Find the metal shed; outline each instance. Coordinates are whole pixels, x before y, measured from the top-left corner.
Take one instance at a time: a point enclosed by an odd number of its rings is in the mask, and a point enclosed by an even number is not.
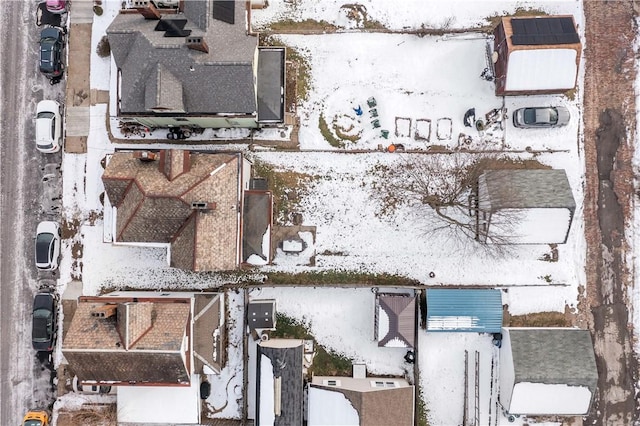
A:
[[[502,307],[501,291],[489,289],[426,289],[426,300],[427,332],[464,332],[497,333],[501,331],[503,314]]]

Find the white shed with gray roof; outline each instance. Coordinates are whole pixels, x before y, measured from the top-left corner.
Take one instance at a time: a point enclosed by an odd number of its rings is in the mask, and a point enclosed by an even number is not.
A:
[[[597,389],[598,375],[591,336],[588,330],[565,328],[503,328],[499,368],[499,403],[507,414],[538,415],[562,415],[575,416],[588,414]]]
[[[566,242],[576,206],[565,170],[541,169],[502,169],[500,170],[485,170],[479,178],[476,196],[477,210],[477,240],[487,243],[510,244],[561,244]]]

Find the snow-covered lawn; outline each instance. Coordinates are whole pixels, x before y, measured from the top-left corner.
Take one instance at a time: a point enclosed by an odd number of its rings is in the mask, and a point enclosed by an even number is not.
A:
[[[302,150],[333,150],[319,130],[321,115],[331,130],[335,124],[343,134],[359,136],[358,142],[345,144],[346,149],[376,149],[395,141],[410,149],[427,149],[431,144],[456,148],[460,132],[472,137],[475,149],[492,149],[498,143],[510,151],[556,150],[548,153],[522,152],[516,156],[566,170],[578,206],[567,244],[558,247],[559,261],[551,262],[539,260],[551,250],[546,245],[514,246],[509,257],[492,259],[440,237],[426,237],[420,230],[420,219],[400,210],[394,222],[378,216],[371,195],[372,169],[377,163],[391,165],[410,154],[258,151],[251,156],[274,165],[277,170],[291,170],[314,177],[300,204],[304,225],[317,226],[314,246],[316,266],[308,267],[309,251],[298,257],[278,253],[273,265],[264,269],[288,272],[338,269],[395,274],[413,278],[427,285],[483,285],[509,288],[502,296],[512,314],[546,311],[564,311],[565,305],[576,307],[578,287],[584,284],[584,244],[582,210],[583,162],[580,141],[580,92],[574,100],[559,96],[515,97],[504,99],[508,112],[524,106],[563,104],[569,108],[573,118],[566,128],[549,130],[516,130],[507,118],[503,128],[484,133],[484,138],[461,122],[466,110],[473,107],[480,117],[503,102],[493,94],[493,84],[479,77],[485,66],[485,37],[475,33],[438,37],[401,34],[343,33],[313,36],[283,35],[278,37],[309,59],[311,89],[308,101],[298,107],[301,124],[299,137]],[[72,278],[82,276],[84,295],[96,295],[104,288],[125,286],[138,289],[194,289],[215,287],[233,281],[232,277],[194,274],[167,267],[166,249],[116,246],[103,242],[101,159],[114,150],[105,128],[106,105],[91,106],[91,131],[86,155],[64,154],[64,220],[80,224],[74,243],[82,243],[81,262],[71,263],[72,241],[65,241],[60,277],[61,291]],[[278,311],[305,322],[321,345],[366,364],[373,374],[403,374],[404,350],[378,347],[373,340],[373,293],[368,289],[263,288],[251,296],[277,299]],[[432,424],[456,424],[462,421],[464,350],[481,352],[481,399],[490,393],[490,361],[494,349],[488,336],[473,334],[427,334],[420,330],[419,346],[420,386]],[[367,18],[393,29],[442,28],[469,28],[486,25],[488,17],[530,7],[554,13],[573,14],[582,27],[581,3],[570,0],[543,2],[501,1],[371,0],[366,3]],[[229,357],[227,366],[219,376],[209,376],[213,392],[208,402],[220,418],[241,416],[242,356],[242,296],[229,292]],[[283,18],[321,20],[347,28],[357,28],[338,0],[269,1],[267,9],[252,11],[254,25],[263,26]],[[91,88],[107,90],[115,84],[110,62],[92,53]],[[94,18],[92,52],[120,6],[120,1],[103,0],[104,15]],[[374,96],[378,116],[373,118],[366,100]],[[488,404],[481,407],[481,419],[488,419]],[[221,149],[217,146],[198,145],[198,149]],[[370,121],[377,118],[381,128],[374,129]],[[304,235],[305,244],[312,245],[311,235]],[[389,130],[389,139],[382,138],[382,129]],[[356,115],[358,105],[364,113]]]

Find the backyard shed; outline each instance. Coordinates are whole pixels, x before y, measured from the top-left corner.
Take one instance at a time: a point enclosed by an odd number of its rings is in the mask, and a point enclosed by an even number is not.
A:
[[[386,294],[377,293],[376,299],[374,337],[380,347],[399,347],[414,348],[416,324],[416,312],[415,295],[409,294],[385,293]]]
[[[589,412],[594,395],[597,389],[598,375],[590,332],[585,330],[566,328],[503,328],[499,370],[500,392],[498,398],[503,410],[509,414],[536,415],[585,415]]]
[[[504,169],[502,170],[487,170],[478,178],[477,195],[477,238],[480,242],[503,244],[561,244],[566,242],[576,206],[565,170],[539,169]]]
[[[276,301],[271,299],[267,300],[254,300],[250,301],[247,307],[247,318],[248,324],[251,330],[275,330],[276,316]]]
[[[502,325],[502,299],[500,290],[484,289],[426,289],[426,300],[427,332],[464,332],[495,333],[500,332]]]
[[[573,16],[545,16],[543,17],[503,17],[494,30],[494,48],[493,55],[496,95],[504,95],[559,93],[572,89],[576,86],[581,53],[581,44]]]

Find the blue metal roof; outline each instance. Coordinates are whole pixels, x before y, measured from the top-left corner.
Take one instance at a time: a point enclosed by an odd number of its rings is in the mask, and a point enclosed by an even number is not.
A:
[[[501,294],[501,290],[469,289],[426,289],[427,317],[427,332],[476,332],[497,333],[501,331],[503,316]]]

